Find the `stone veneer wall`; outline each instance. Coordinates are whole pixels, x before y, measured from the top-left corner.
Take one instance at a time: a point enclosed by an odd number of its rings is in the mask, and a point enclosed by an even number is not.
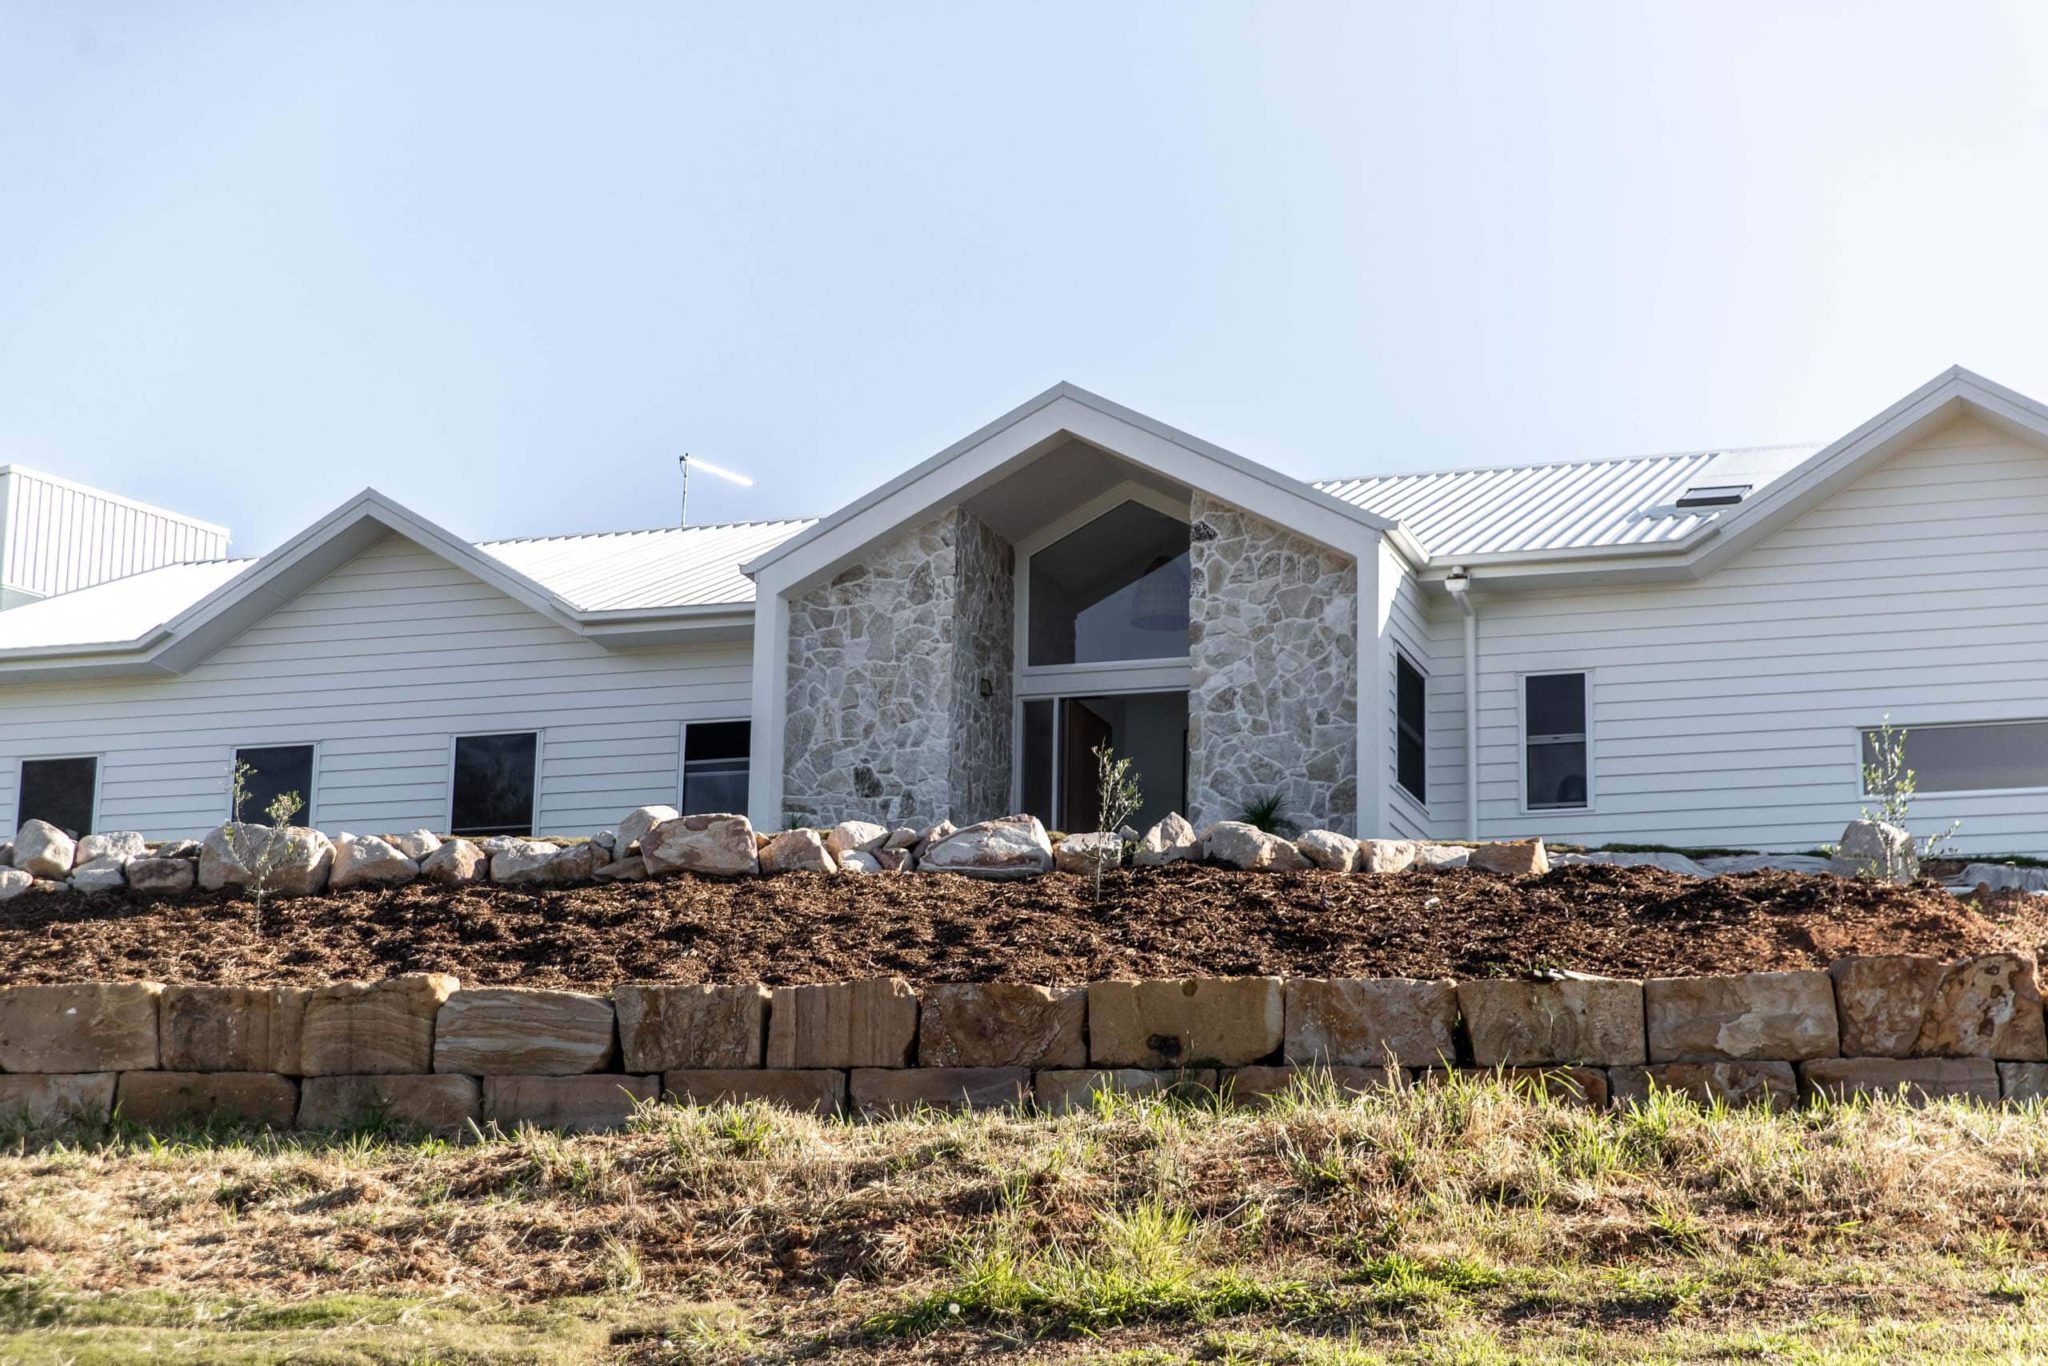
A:
[[[2000,952],[1951,962],[1912,956],[1851,957],[1819,970],[1640,980],[1214,978],[1096,982],[1082,988],[1003,983],[925,985],[888,978],[805,986],[621,984],[607,994],[460,985],[444,974],[310,988],[103,982],[0,987],[0,1111],[36,1122],[172,1124],[220,1116],[285,1128],[341,1128],[381,1118],[456,1133],[476,1122],[589,1130],[626,1124],[636,1104],[668,1095],[684,1101],[763,1100],[798,1108],[871,1114],[927,1106],[1085,1105],[1095,1091],[1154,1092],[1190,1082],[1252,1102],[1286,1089],[1304,1066],[1326,1070],[1340,1091],[1425,1083],[1451,1069],[1482,1069],[1592,1105],[1643,1100],[1659,1086],[1700,1099],[1788,1107],[1802,1098],[1904,1093],[1991,1103],[2048,1097],[2048,1038],[2034,960]]]
[[[1198,491],[1192,500],[1188,816],[1198,828],[1216,820],[1239,819],[1247,806],[1271,794],[1281,798],[1281,815],[1303,828],[1318,826],[1356,835],[1357,792],[1357,572],[1354,560]]]
[[[789,670],[785,699],[783,820],[789,826],[866,819],[888,824],[928,824],[944,817],[963,824],[1001,814],[1008,798],[1013,554],[1007,544],[971,515],[954,508],[867,552],[861,562],[790,602]],[[982,699],[977,686],[984,673],[992,677],[996,695]]]

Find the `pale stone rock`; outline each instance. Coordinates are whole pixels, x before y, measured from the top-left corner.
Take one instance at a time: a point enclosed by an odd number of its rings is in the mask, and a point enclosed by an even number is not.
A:
[[[129,861],[124,871],[129,886],[139,892],[154,894],[178,894],[192,891],[195,887],[197,866],[194,860],[178,858],[146,857]],[[0,899],[6,899],[5,885],[8,873],[0,872]],[[25,890],[27,874],[19,874],[24,880],[21,885]]]
[[[1828,859],[1819,856],[1791,854],[1746,854],[1708,857],[1699,861],[1710,875],[1747,874],[1768,871],[1783,871],[1814,874],[1828,871]]]
[[[121,1075],[116,1094],[116,1108],[123,1121],[154,1127],[218,1119],[277,1128],[290,1128],[296,1120],[299,1099],[297,1083],[291,1078],[268,1072],[210,1072],[130,1071]]]
[[[18,869],[8,868],[0,871],[0,901],[7,901],[28,891],[36,880],[32,874]]]
[[[643,858],[637,854],[602,865],[595,870],[593,876],[597,881],[612,883],[645,881],[648,875]]]
[[[1611,1068],[1608,1077],[1615,1104],[1646,1105],[1655,1091],[1677,1092],[1702,1105],[1722,1101],[1732,1107],[1762,1105],[1777,1112],[1792,1108],[1798,1100],[1798,1080],[1794,1066],[1790,1062],[1765,1060],[1672,1063],[1644,1066]]]
[[[1466,867],[1470,864],[1472,849],[1462,846],[1426,843],[1417,846],[1415,865],[1433,872]]]
[[[908,1067],[917,1028],[918,997],[903,979],[891,978],[837,983],[773,988],[764,1064],[771,1068],[868,1067]]]
[[[616,827],[614,849],[615,854],[623,855],[635,852],[642,839],[655,827],[665,822],[677,819],[681,813],[673,807],[662,805],[638,807],[620,820]]]
[[[1321,869],[1346,873],[1354,871],[1359,854],[1359,842],[1348,836],[1326,830],[1309,830],[1295,841],[1296,848],[1308,862]]]
[[[1918,876],[1919,864],[1913,837],[1902,827],[1874,820],[1856,820],[1849,823],[1835,852],[1829,860],[1829,871],[1841,877],[1870,879],[1901,884],[1910,883]]]
[[[1784,971],[1717,976],[1650,979],[1643,984],[1649,1057],[1655,1063],[1762,1059],[1792,1061],[1838,1056],[1839,1036],[1833,988],[1828,974],[1820,971]]]
[[[1904,1059],[1838,1058],[1808,1061],[1799,1065],[1802,1095],[1840,1099],[1902,1096],[1910,1104],[1936,1099],[1959,1098],[1995,1105],[2001,1096],[1997,1064],[1989,1059]]]
[[[551,885],[570,885],[594,880],[597,868],[608,861],[607,852],[593,842],[583,842],[560,848],[554,858],[546,864],[544,881]]]
[[[622,984],[612,991],[625,1070],[636,1074],[659,1071],[760,1068],[770,993],[766,986],[705,984]]]
[[[1260,1062],[1280,1049],[1284,1030],[1284,999],[1281,979],[1268,977],[1095,982],[1087,987],[1091,1062],[1101,1067],[1157,1069],[1191,1065],[1237,1066]]]
[[[759,873],[755,835],[746,816],[731,814],[689,815],[665,821],[640,838],[641,853],[650,874],[657,875],[680,871],[716,876],[741,876]]]
[[[160,1006],[162,1066],[170,1071],[276,1073],[295,1075],[302,1071],[302,1037],[306,1005],[312,993],[307,988],[197,985],[165,987]]]
[[[1543,840],[1510,841],[1482,844],[1470,851],[1466,866],[1507,876],[1519,877],[1540,875],[1548,871],[1550,864]]]
[[[1572,1104],[1582,1104],[1595,1109],[1606,1108],[1610,1098],[1609,1074],[1605,1069],[1590,1066],[1496,1067],[1489,1068],[1460,1068],[1454,1070],[1457,1077],[1466,1083],[1501,1084],[1520,1096],[1541,1097]],[[1424,1084],[1442,1085],[1448,1075],[1441,1069],[1431,1069],[1419,1075]]]
[[[1035,876],[1053,870],[1055,858],[1046,832],[1035,816],[1023,815],[1005,817],[968,826],[929,845],[918,859],[921,869],[932,872],[952,872],[985,879],[1004,880]]]
[[[201,844],[199,840],[189,838],[160,842],[153,851],[155,858],[179,858],[197,860],[201,851]]]
[[[920,835],[916,829],[906,826],[899,826],[891,831],[883,847],[886,851],[896,851],[911,850],[919,843]]]
[[[835,857],[850,852],[871,852],[882,847],[889,841],[890,833],[888,827],[870,821],[850,820],[839,822],[824,834],[823,845]]]
[[[837,853],[851,851],[832,851],[815,830],[799,828],[781,832],[773,836],[766,845],[760,847],[758,856],[760,872],[765,875],[793,872],[828,873],[838,870]]]
[[[454,838],[444,842],[423,857],[420,863],[420,875],[426,881],[445,886],[463,885],[484,880],[489,875],[489,858],[477,844],[467,839]]]
[[[1201,840],[1194,828],[1182,815],[1172,812],[1144,833],[1133,856],[1133,866],[1158,866],[1173,862],[1196,859],[1201,856]]]
[[[607,857],[604,861],[608,862],[615,860],[617,853],[617,845],[616,832],[611,830],[602,830],[593,835],[589,842],[601,849]]]
[[[1285,982],[1284,1058],[1291,1063],[1372,1067],[1394,1063],[1414,1067],[1450,1064],[1456,1060],[1455,1025],[1458,1013],[1457,987],[1449,980],[1292,978]]]
[[[1471,1042],[1473,1061],[1483,1068],[1577,1063],[1592,1066],[1641,1064],[1647,1060],[1643,987],[1641,982],[1571,976],[1562,980],[1538,981],[1491,979],[1459,982],[1456,992]]]
[[[664,1091],[681,1103],[704,1106],[758,1101],[800,1112],[831,1115],[842,1109],[846,1101],[847,1073],[833,1069],[679,1069],[664,1074]]]
[[[986,1068],[990,1067],[1075,1068],[1087,1064],[1086,1027],[1087,992],[1080,988],[1060,988],[1014,983],[957,983],[926,986],[920,1009],[919,1062],[925,1068]]]
[[[74,867],[79,867],[103,858],[111,858],[121,863],[146,856],[148,852],[147,842],[139,832],[121,831],[85,835],[78,840],[74,854]]]
[[[549,882],[553,880],[552,863],[562,851],[561,847],[551,842],[517,838],[507,838],[499,841],[486,841],[480,847],[489,853],[490,880],[507,886]]]
[[[110,1118],[118,1074],[111,1072],[78,1074],[28,1074],[0,1075],[0,1117],[22,1119],[32,1126],[104,1125]]]
[[[416,863],[420,863],[432,856],[444,843],[440,838],[427,829],[420,829],[408,833],[383,836],[385,841],[400,853]]]
[[[1965,866],[1956,882],[1970,888],[1987,887],[1994,891],[2017,891],[2035,893],[2048,891],[2048,868],[2023,868],[2008,864],[1972,863]]]
[[[14,866],[39,878],[62,879],[68,874],[75,861],[76,845],[72,837],[53,825],[38,819],[31,819],[20,826],[14,841],[13,858]]]
[[[76,1073],[154,1069],[159,1061],[158,1003],[163,987],[150,982],[90,982],[82,983],[0,987],[0,1072]]]
[[[1067,835],[1055,850],[1055,863],[1059,872],[1093,877],[1099,868],[1106,870],[1119,867],[1122,862],[1123,842],[1117,834],[1104,832]]]
[[[929,1068],[853,1068],[849,1082],[849,1098],[854,1111],[869,1116],[932,1110],[983,1110],[1020,1107],[1032,1097],[1031,1073],[1023,1067]]]
[[[314,989],[307,1002],[302,1029],[301,1063],[305,1076],[431,1072],[435,1016],[459,983],[447,974],[412,974],[374,983],[338,983]]]
[[[231,886],[249,888],[260,879],[267,893],[286,896],[315,895],[327,888],[334,857],[334,845],[322,832],[305,827],[289,827],[278,833],[272,827],[230,822],[207,834],[198,857],[198,885],[209,892]]]
[[[100,893],[120,890],[128,886],[124,863],[114,856],[103,856],[74,866],[69,879],[74,890],[83,893]]]
[[[447,1135],[463,1133],[480,1115],[481,1087],[474,1077],[448,1074],[310,1077],[303,1080],[297,1123],[301,1129],[342,1129],[368,1124],[390,1124]]]
[[[1196,1093],[1214,1092],[1219,1082],[1216,1069],[1164,1070],[1094,1068],[1090,1069],[1047,1069],[1034,1074],[1034,1098],[1039,1109],[1054,1113],[1091,1109],[1098,1094],[1139,1097],[1184,1091]]]
[[[1415,841],[1386,839],[1368,839],[1360,841],[1355,866],[1356,871],[1366,873],[1396,873],[1408,870],[1415,865],[1420,854],[1420,847]]]
[[[360,887],[391,887],[407,884],[419,876],[419,865],[384,839],[376,836],[343,833],[335,841],[334,860],[329,880],[330,889],[344,891]]]
[[[1245,822],[1220,821],[1207,828],[1202,835],[1203,855],[1210,860],[1243,870],[1284,872],[1306,870],[1310,865],[1292,843],[1281,837],[1261,830]]]
[[[434,1025],[433,1071],[466,1074],[568,1075],[601,1071],[614,1060],[614,1017],[612,1004],[603,998],[569,991],[490,987],[455,990],[442,1005]]]
[[[956,832],[958,828],[951,820],[943,819],[920,831],[914,846],[914,854],[921,861],[929,848],[934,844],[948,838]]]
[[[1705,877],[1710,874],[1703,865],[1687,856],[1673,852],[1618,852],[1595,850],[1581,853],[1568,853],[1552,857],[1550,861],[1555,866],[1600,865],[1627,868],[1650,867],[1691,877]]]
[[[840,872],[859,875],[883,872],[884,868],[879,855],[856,850],[843,853],[838,856],[837,866]]]
[[[28,890],[35,893],[46,894],[69,893],[73,890],[68,880],[40,879],[33,879]]]
[[[2010,953],[1992,953],[1950,963],[1930,994],[1914,1053],[1926,1057],[1989,1057],[2003,1061],[2048,1061],[2048,1034],[2044,1034],[2043,1006],[2033,958]]]
[[[1336,1065],[1332,1066],[1255,1066],[1233,1069],[1222,1078],[1223,1091],[1236,1103],[1253,1106],[1264,1105],[1300,1091],[1314,1096],[1332,1090],[1340,1099],[1396,1089],[1407,1083],[1407,1073],[1401,1067]]]
[[[483,1078],[481,1110],[484,1119],[507,1133],[526,1123],[542,1129],[576,1132],[590,1132],[623,1128],[640,1105],[657,1100],[661,1082],[656,1077],[615,1074],[589,1074],[572,1076],[488,1076]]]

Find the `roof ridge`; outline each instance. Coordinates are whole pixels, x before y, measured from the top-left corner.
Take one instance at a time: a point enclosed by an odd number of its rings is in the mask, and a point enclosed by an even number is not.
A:
[[[1727,446],[1581,459],[1536,460],[1493,465],[1402,471],[1379,474],[1338,476],[1310,480],[1312,486],[1328,492],[1329,486],[1387,480],[1502,473],[1531,470],[1656,461],[1671,461],[1712,456],[1749,454],[1786,450],[1816,450],[1821,448],[1817,442],[1780,442],[1743,446]]]
[[[634,528],[575,533],[560,533],[531,536],[502,538],[475,542],[478,547],[536,543],[550,541],[590,540],[631,536],[644,536],[675,532],[721,530],[748,527],[762,527],[799,524],[818,521],[817,517],[793,517],[743,520],[723,523],[694,524],[685,526]]]

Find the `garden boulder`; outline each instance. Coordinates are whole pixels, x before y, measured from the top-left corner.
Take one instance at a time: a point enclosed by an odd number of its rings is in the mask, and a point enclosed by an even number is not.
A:
[[[662,822],[640,838],[640,852],[648,872],[655,875],[683,871],[716,876],[744,876],[759,873],[758,848],[752,827],[746,816],[734,814],[704,814],[679,817]]]
[[[974,824],[932,842],[920,857],[919,865],[924,871],[957,873],[987,879],[1013,879],[1034,876],[1051,871],[1056,861],[1046,832],[1035,816],[1017,815]]]

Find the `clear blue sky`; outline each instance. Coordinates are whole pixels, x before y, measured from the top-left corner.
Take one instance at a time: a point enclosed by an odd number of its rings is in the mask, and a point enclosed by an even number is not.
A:
[[[0,0],[0,454],[232,525],[238,551],[264,550],[366,484],[473,538],[656,525],[673,518],[674,455],[686,448],[759,477],[751,492],[699,483],[693,521],[823,513],[1063,377],[1302,477],[1835,437],[1952,362],[2048,397],[2048,6],[1953,4],[812,4],[101,4]]]

